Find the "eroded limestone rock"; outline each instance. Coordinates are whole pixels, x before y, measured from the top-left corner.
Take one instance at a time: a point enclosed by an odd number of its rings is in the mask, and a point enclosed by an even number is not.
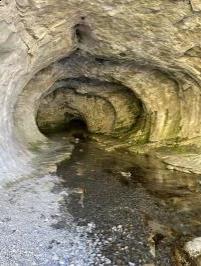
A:
[[[116,84],[104,83],[96,81],[89,82],[88,80],[69,80],[71,81],[61,82],[61,85],[67,86],[63,88],[58,88],[42,100],[38,112],[36,120],[40,129],[47,132],[60,127],[64,128],[70,120],[77,117],[82,119],[87,123],[89,132],[97,134],[102,134],[118,136],[126,132],[132,127],[134,126],[141,112],[139,100],[129,91],[125,88]]]
[[[39,132],[36,121],[37,113],[41,99],[52,92],[58,80],[85,77],[90,80],[94,79],[126,87],[139,101],[141,106],[140,123],[135,123],[135,116],[128,100],[122,101],[122,105],[115,107],[124,111],[117,113],[121,122],[114,131],[125,123],[129,124],[133,116],[133,128],[125,138],[128,145],[133,146],[137,143],[150,144],[154,147],[168,144],[188,142],[200,147],[201,126],[200,122],[201,114],[201,102],[200,89],[201,79],[200,72],[201,22],[199,1],[143,0],[138,1],[130,0],[93,1],[73,0],[66,1],[38,0],[1,0],[0,5],[0,58],[1,62],[0,75],[0,93],[1,111],[0,130],[1,134],[0,153],[0,164],[3,178],[14,177],[31,171],[27,166],[33,155],[29,150],[31,143],[45,142],[46,138]],[[110,94],[111,107],[115,102]],[[112,117],[112,112],[107,111],[108,117]],[[91,118],[87,118],[90,125]]]

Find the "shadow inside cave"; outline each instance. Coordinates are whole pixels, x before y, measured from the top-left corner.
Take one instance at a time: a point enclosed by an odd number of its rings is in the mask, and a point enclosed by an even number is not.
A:
[[[66,125],[65,131],[66,131],[73,137],[81,140],[85,140],[89,137],[89,133],[88,128],[86,123],[83,119],[79,118],[73,118],[73,119],[69,121]]]

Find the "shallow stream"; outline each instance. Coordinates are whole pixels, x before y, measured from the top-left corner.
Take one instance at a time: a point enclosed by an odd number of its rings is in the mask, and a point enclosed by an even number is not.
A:
[[[165,165],[152,156],[134,155],[123,149],[112,152],[104,151],[95,141],[74,139],[75,148],[70,159],[65,160],[58,164],[56,174],[41,177],[26,179],[1,189],[2,195],[0,200],[1,210],[0,227],[1,233],[0,242],[1,254],[0,265],[74,265],[78,266],[99,265],[159,265],[163,266],[174,265],[186,265],[188,259],[182,251],[182,244],[194,237],[201,236],[201,180],[199,176],[166,170]]]
[[[76,222],[80,225],[84,225],[90,223],[94,224],[95,230],[91,237],[95,234],[101,241],[102,253],[108,258],[112,265],[127,265],[132,262],[135,265],[142,265],[146,263],[155,263],[158,265],[173,265],[175,258],[174,259],[175,248],[192,237],[201,235],[201,208],[200,203],[201,195],[200,177],[195,175],[166,170],[164,164],[155,159],[151,156],[142,156],[130,154],[125,150],[121,150],[113,152],[107,152],[99,148],[98,144],[89,141],[79,143],[76,147],[70,160],[61,162],[58,167],[57,173],[61,178],[63,187],[69,188],[71,192],[70,200],[67,196],[66,204],[62,207],[63,211],[67,210],[72,214]]]

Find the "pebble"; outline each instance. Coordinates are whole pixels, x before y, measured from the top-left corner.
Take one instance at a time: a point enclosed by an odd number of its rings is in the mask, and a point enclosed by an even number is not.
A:
[[[58,261],[59,259],[59,257],[55,254],[52,258],[53,261]]]
[[[186,243],[184,247],[185,251],[191,256],[189,257],[195,257],[193,258],[200,256],[201,254],[201,237],[196,237],[198,238],[195,238],[192,240]]]
[[[123,177],[131,177],[132,174],[129,172],[120,172]]]

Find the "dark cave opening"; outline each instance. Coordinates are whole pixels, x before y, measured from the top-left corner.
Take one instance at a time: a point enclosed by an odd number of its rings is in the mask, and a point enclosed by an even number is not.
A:
[[[87,124],[83,118],[79,117],[74,117],[74,116],[70,114],[65,114],[67,115],[66,119],[67,117],[66,121],[62,121],[62,123],[57,125],[51,123],[45,126],[44,125],[40,126],[37,122],[40,132],[46,136],[51,139],[57,139],[60,135],[60,137],[64,136],[63,137],[67,136],[72,137],[76,139],[85,140],[89,138],[89,132]]]
[[[88,128],[86,122],[81,118],[73,118],[66,124],[66,128],[65,128],[67,132],[71,135],[76,138],[81,139],[83,140],[87,138],[89,133],[88,130]]]

